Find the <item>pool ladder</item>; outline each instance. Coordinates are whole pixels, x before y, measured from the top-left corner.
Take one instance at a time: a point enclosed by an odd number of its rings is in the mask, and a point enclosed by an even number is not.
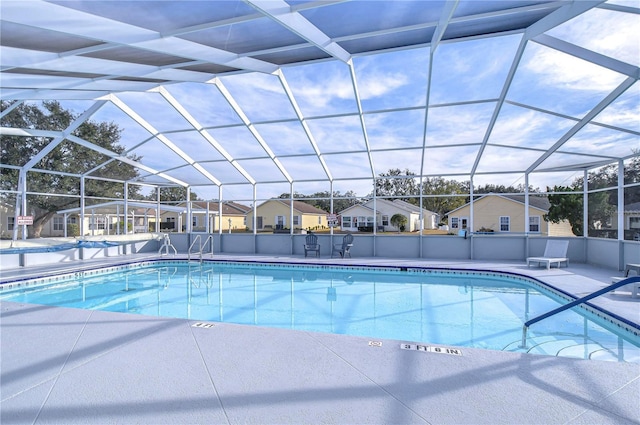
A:
[[[213,249],[213,241],[214,243],[213,235],[209,235],[205,241],[199,245],[198,250],[199,257],[199,261],[202,262],[203,260],[203,255],[204,249],[209,242],[211,257],[214,254]],[[197,242],[201,241],[201,235],[197,235],[191,244],[188,250],[188,259],[191,260],[192,249]]]

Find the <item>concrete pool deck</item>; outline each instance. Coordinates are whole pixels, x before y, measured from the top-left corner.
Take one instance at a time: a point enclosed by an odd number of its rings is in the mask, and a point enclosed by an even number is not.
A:
[[[640,424],[640,365],[532,355],[462,347],[462,355],[400,349],[402,341],[384,340],[338,335],[219,323],[213,323],[211,327],[194,327],[197,321],[0,302],[0,423],[41,424],[105,423],[184,424],[414,424]],[[528,268],[522,263],[493,263],[466,261],[433,261],[368,258],[310,260],[299,256],[281,257],[215,255],[219,259],[353,264],[425,266],[501,270],[532,276],[578,296],[603,288],[617,272],[578,263],[560,269]],[[635,323],[640,323],[640,300],[621,292],[598,297],[593,303]],[[2,279],[55,271],[50,266],[25,270],[3,270]],[[81,263],[83,267],[123,261],[118,258]],[[60,271],[80,265],[64,263],[55,267]]]

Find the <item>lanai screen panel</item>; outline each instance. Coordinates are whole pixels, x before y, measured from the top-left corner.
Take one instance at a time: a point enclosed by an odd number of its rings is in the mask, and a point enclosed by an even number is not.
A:
[[[2,100],[2,138],[37,129],[39,140],[60,145],[51,155],[73,142],[89,153],[95,148],[90,141],[79,139],[76,128],[23,129],[10,115],[15,102],[59,101],[87,120],[116,123],[121,129],[122,154],[94,149],[103,166],[77,171],[97,176],[124,158],[139,168],[138,182],[190,186],[217,199],[220,184],[223,198],[264,199],[287,192],[301,182],[306,189],[334,187],[364,196],[372,192],[372,179],[392,169],[407,169],[419,176],[450,176],[459,180],[492,181],[503,185],[528,173],[541,185],[581,174],[586,169],[636,157],[640,149],[640,68],[640,6],[634,1],[571,2],[563,1],[327,1],[168,1],[119,2],[99,1],[3,1],[0,5],[0,96]],[[2,170],[14,167],[46,168],[46,161],[17,161],[12,155],[2,155]]]

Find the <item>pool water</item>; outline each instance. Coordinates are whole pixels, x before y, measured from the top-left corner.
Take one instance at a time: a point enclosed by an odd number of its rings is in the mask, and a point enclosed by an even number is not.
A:
[[[571,309],[533,325],[529,331],[526,349],[520,348],[523,322],[568,302],[533,280],[495,273],[459,272],[415,269],[323,267],[285,265],[174,261],[170,262],[151,262],[135,267],[111,268],[104,272],[78,273],[53,281],[30,282],[9,288],[5,284],[0,294],[0,300],[196,320],[207,322],[223,322],[362,336],[411,342],[514,351],[528,351],[532,353],[607,360],[640,362],[640,337],[581,308]]]

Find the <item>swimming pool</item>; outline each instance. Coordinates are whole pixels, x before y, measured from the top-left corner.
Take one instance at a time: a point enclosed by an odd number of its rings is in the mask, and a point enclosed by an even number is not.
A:
[[[0,300],[188,319],[204,322],[221,322],[353,335],[382,339],[498,350],[521,351],[522,326],[525,321],[567,302],[566,298],[532,279],[503,273],[425,269],[420,268],[313,266],[210,261],[198,262],[159,260],[31,280],[16,281],[0,286]],[[620,361],[640,362],[640,340],[637,329],[625,328],[613,319],[606,319],[584,308],[574,308],[535,324],[529,331],[526,351],[538,354]]]

